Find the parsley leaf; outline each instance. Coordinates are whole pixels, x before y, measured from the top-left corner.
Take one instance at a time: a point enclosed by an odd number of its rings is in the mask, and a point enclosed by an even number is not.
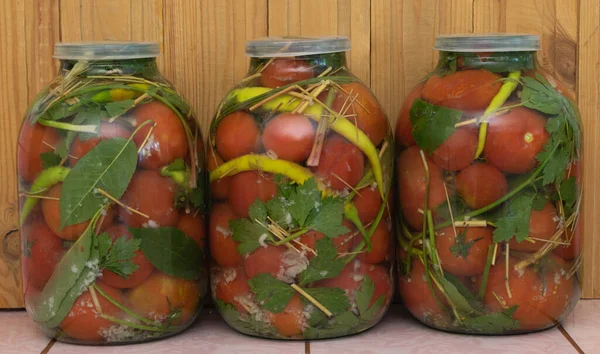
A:
[[[518,329],[520,326],[520,321],[516,320],[512,317],[517,309],[517,306],[513,306],[503,311],[475,317],[472,317],[463,319],[463,324],[467,330],[475,333],[496,334],[502,334],[508,331]]]
[[[522,97],[523,106],[540,111],[544,113],[554,115],[560,113],[563,107],[563,103],[560,97],[561,97],[543,77],[538,74],[535,79],[527,76],[522,77],[523,86]]]
[[[305,291],[335,315],[340,314],[348,309],[351,306],[345,293],[341,288],[305,288],[304,291]]]
[[[305,338],[327,338],[339,336],[343,335],[351,331],[355,327],[360,324],[360,322],[356,315],[355,315],[350,311],[348,311],[334,317],[330,322],[325,322],[329,325],[323,328],[316,328],[313,326],[306,329],[303,334]],[[314,316],[314,314],[310,317]]]
[[[283,311],[291,299],[295,292],[295,290],[289,285],[277,279],[269,273],[262,273],[248,280],[248,283],[252,291],[255,295],[256,300],[260,302],[264,308],[274,313],[279,313]]]
[[[370,320],[379,314],[385,302],[385,296],[381,296],[375,300],[375,301],[371,306],[370,304],[375,292],[375,287],[374,283],[369,276],[365,275],[360,288],[354,292],[355,300],[362,320]]]
[[[54,152],[52,151],[48,151],[50,152],[45,152],[40,154],[40,158],[42,163],[42,168],[45,169],[55,166],[59,165],[62,159],[61,157]]]
[[[410,110],[410,118],[413,130],[412,133],[418,146],[428,153],[432,153],[439,146],[456,130],[455,124],[459,122],[462,116],[462,112],[460,111],[431,104],[421,99],[415,99]]]
[[[331,239],[327,238],[323,238],[315,242],[315,250],[318,255],[311,259],[308,266],[304,271],[300,273],[299,284],[303,285],[320,280],[338,276],[345,265],[344,259],[338,258],[337,249]]]
[[[135,252],[140,249],[141,240],[133,238],[129,239],[125,236],[122,236],[116,239],[113,243],[110,237],[106,232],[98,236],[98,249],[100,257],[100,267],[109,270],[122,277],[127,278],[140,267],[132,261],[135,256]]]
[[[321,201],[321,192],[318,188],[315,178],[310,178],[300,185],[298,185],[295,192],[288,197],[294,202],[289,206],[289,210],[297,224],[301,227],[305,226],[310,213],[315,209],[317,209]]]
[[[575,177],[571,177],[561,182],[559,189],[564,203],[572,208],[574,206],[577,200],[578,194],[578,189]]]
[[[276,197],[266,202],[266,206],[268,214],[276,223],[285,228],[290,228],[295,225],[292,218],[290,211],[288,210],[289,202],[285,197],[277,196]]]
[[[518,243],[525,240],[529,233],[529,222],[534,196],[528,193],[519,193],[509,200],[502,209],[503,213],[495,222],[496,228],[494,231],[494,242],[508,242],[514,235]]]
[[[322,199],[319,205],[316,204],[311,214],[311,220],[304,226],[306,227],[323,233],[326,237],[334,238],[350,231],[342,225],[344,210],[344,199],[336,197],[327,197]]]
[[[267,217],[267,210],[264,203],[259,199],[256,199],[250,206],[248,211],[251,222],[257,220],[261,222],[265,222]]]
[[[230,325],[243,333],[254,335],[259,334],[270,336],[275,336],[275,330],[269,323],[255,319],[252,315],[246,316],[239,313],[233,305],[226,303],[218,299],[215,302],[216,306],[224,320]]]
[[[466,233],[468,228],[464,228],[455,238],[455,244],[449,248],[450,252],[456,257],[466,258],[468,256],[470,248],[474,245],[474,243],[482,239],[481,237],[470,241],[466,243]]]
[[[229,221],[229,226],[232,233],[232,237],[234,241],[238,242],[237,250],[241,255],[245,255],[251,253],[258,248],[262,246],[259,240],[265,235],[267,235],[264,241],[272,240],[270,233],[262,226],[246,219],[235,219]]]

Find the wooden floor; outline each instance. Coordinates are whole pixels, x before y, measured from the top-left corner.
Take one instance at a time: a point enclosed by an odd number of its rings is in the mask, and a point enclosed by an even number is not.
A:
[[[600,353],[600,336],[598,332],[600,325],[600,300],[582,300],[574,311],[560,327],[541,332],[525,335],[493,337],[456,335],[433,330],[422,325],[410,317],[403,308],[397,305],[391,309],[381,323],[371,330],[359,335],[340,339],[305,342],[289,342],[258,339],[239,334],[228,327],[213,309],[205,309],[200,318],[192,328],[177,336],[160,341],[136,345],[101,347],[85,347],[54,342],[45,337],[24,311],[0,311],[0,353],[51,353],[72,354],[116,353],[121,354],[138,353],[143,354],[166,353],[221,353],[225,354],[262,353],[330,353],[334,354],[359,353],[363,354],[434,353],[484,353],[488,354],[499,353],[505,354],[510,353]]]

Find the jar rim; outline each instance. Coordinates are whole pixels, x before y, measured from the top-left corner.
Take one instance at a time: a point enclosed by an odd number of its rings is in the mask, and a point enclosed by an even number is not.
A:
[[[246,55],[250,57],[257,58],[288,57],[314,55],[332,53],[349,51],[351,47],[349,38],[344,36],[308,37],[282,36],[284,37],[265,37],[253,40],[246,41]]]
[[[63,42],[55,44],[53,57],[57,59],[66,60],[119,60],[130,59],[153,58],[160,56],[160,45],[156,42],[111,41],[99,41],[97,42]]]
[[[508,52],[531,51],[536,51],[540,50],[540,36],[532,34],[518,34],[496,33],[488,33],[484,34],[459,34],[441,35],[437,36],[435,40],[434,49],[442,51],[463,52]]]

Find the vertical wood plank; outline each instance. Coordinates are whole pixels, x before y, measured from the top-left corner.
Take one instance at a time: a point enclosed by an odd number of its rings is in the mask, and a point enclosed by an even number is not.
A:
[[[60,0],[60,37],[62,42],[73,42],[80,41],[84,38],[82,37],[81,18],[81,0]]]
[[[571,0],[556,0],[555,9],[556,18],[555,31],[555,39],[553,44],[554,62],[554,74],[571,91],[575,91],[576,79],[577,57],[578,16],[578,2]]]
[[[401,15],[398,19],[399,25],[397,24],[392,32],[392,8],[399,6],[392,0],[371,1],[371,28],[370,32],[371,38],[371,89],[382,105],[391,124],[395,123],[395,117],[397,113],[394,109],[394,102],[402,99],[402,88],[395,91],[390,87],[392,80],[389,76],[393,73],[397,73],[401,70],[403,63],[402,50],[403,36],[401,35],[403,17]],[[398,82],[403,84],[402,76]],[[394,44],[394,39],[399,42]]]
[[[368,85],[370,81],[370,21],[369,14],[371,1],[366,0],[269,0],[269,22],[268,27],[270,36],[323,36],[342,35],[350,37],[352,50],[348,55],[349,66],[352,72]]]
[[[473,33],[473,0],[447,0],[445,1],[439,1],[438,26],[437,33],[442,34]]]
[[[165,8],[164,25],[164,73],[188,99],[196,111],[197,117],[206,134],[209,125],[218,103],[236,81],[236,75],[243,75],[247,67],[247,63],[244,51],[235,47],[234,43],[243,43],[247,39],[266,35],[267,11],[266,0],[247,1],[245,6],[239,6],[239,2],[233,0],[221,1],[212,0],[195,2],[182,0],[169,1]],[[252,25],[253,31],[247,31]]]
[[[506,2],[503,0],[473,0],[473,33],[485,33],[506,32]]]
[[[104,0],[100,1],[94,0],[81,0],[81,27],[82,39],[87,41],[122,40],[131,40],[132,36],[131,15],[131,0]]]
[[[0,186],[0,308],[22,307],[20,267],[19,259],[20,241],[18,233],[16,179],[16,144],[18,132],[22,117],[28,103],[28,84],[29,79],[27,71],[27,44],[23,37],[26,32],[25,13],[25,1],[0,0],[0,93],[0,108],[0,142],[0,158],[3,162],[0,166],[0,174],[3,180]]]
[[[131,40],[139,41],[159,42],[162,51],[164,47],[163,42],[163,16],[164,4],[163,0],[132,0],[131,5]],[[163,62],[162,57],[158,57],[158,62],[159,70],[163,69]]]
[[[597,182],[600,175],[600,153],[597,146],[600,135],[600,122],[598,118],[598,114],[600,107],[600,8],[596,0],[581,0],[579,10],[579,39],[578,80],[577,88],[579,105],[582,116],[584,128],[584,167],[583,188],[585,192],[583,202],[584,263],[583,277],[584,281],[584,297],[600,297],[600,219],[598,215],[600,211],[600,187]]]

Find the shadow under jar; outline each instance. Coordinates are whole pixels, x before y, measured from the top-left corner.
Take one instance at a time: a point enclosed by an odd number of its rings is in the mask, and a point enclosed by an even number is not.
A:
[[[175,334],[187,328],[198,314],[208,287],[208,266],[205,255],[206,233],[204,217],[207,181],[202,137],[188,105],[175,89],[161,76],[156,64],[159,49],[157,43],[113,42],[92,43],[58,43],[55,48],[55,57],[60,59],[60,73],[39,95],[28,110],[19,135],[17,156],[20,198],[20,219],[23,254],[22,260],[24,297],[27,311],[44,332],[60,341],[81,344],[113,344],[142,342]]]
[[[344,52],[350,49],[348,38],[284,38],[264,38],[248,42],[245,51],[251,58],[249,73],[225,96],[211,125],[208,143],[208,166],[211,184],[211,205],[209,231],[212,294],[220,313],[230,326],[243,333],[260,337],[286,339],[309,339],[339,337],[364,331],[377,323],[389,307],[393,290],[392,264],[394,256],[392,226],[387,205],[393,172],[393,142],[390,128],[379,104],[368,88],[348,71]]]
[[[525,333],[553,327],[571,311],[580,297],[579,268],[581,261],[580,205],[581,199],[581,126],[579,114],[568,90],[555,78],[540,68],[535,57],[539,46],[539,35],[493,35],[471,36],[451,35],[437,37],[435,48],[441,51],[438,67],[407,95],[398,118],[396,129],[396,158],[399,210],[399,290],[406,308],[418,319],[429,326],[446,331],[479,334],[508,334]]]

